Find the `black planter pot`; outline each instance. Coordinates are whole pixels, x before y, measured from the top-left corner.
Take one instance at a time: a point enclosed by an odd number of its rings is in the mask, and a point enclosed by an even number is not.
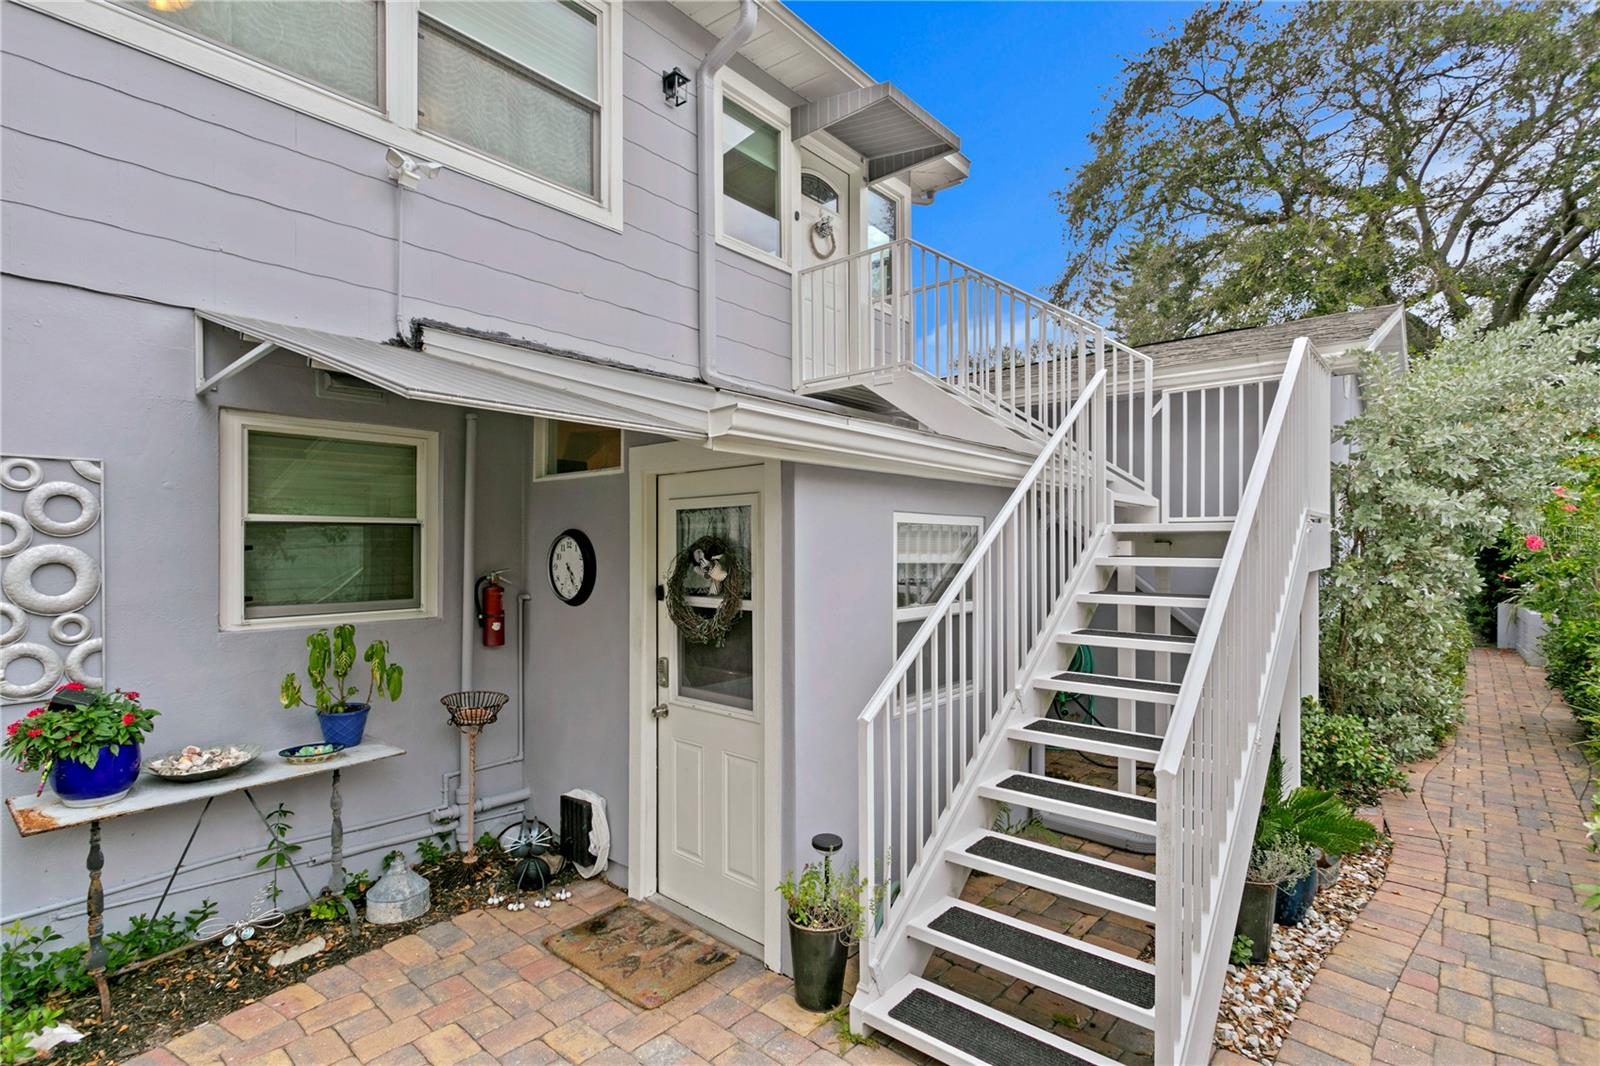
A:
[[[844,976],[849,948],[843,938],[844,927],[822,930],[803,928],[791,920],[789,924],[792,956],[795,970],[795,999],[801,1007],[811,1011],[826,1012],[838,1006],[842,999]]]
[[[1249,937],[1252,942],[1251,962],[1259,964],[1267,962],[1270,956],[1271,940],[1277,891],[1277,883],[1261,883],[1245,881],[1238,919],[1236,925],[1236,932]]]

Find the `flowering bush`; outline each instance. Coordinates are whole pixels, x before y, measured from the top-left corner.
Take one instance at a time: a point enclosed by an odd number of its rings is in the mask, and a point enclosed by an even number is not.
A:
[[[1465,609],[1482,584],[1474,560],[1510,524],[1527,522],[1558,481],[1559,461],[1575,453],[1600,404],[1600,366],[1578,359],[1600,348],[1600,321],[1523,320],[1490,332],[1473,322],[1400,374],[1378,359],[1364,365],[1366,411],[1339,428],[1353,455],[1334,467],[1335,553],[1321,590],[1323,704],[1334,714],[1351,714],[1366,720],[1377,742],[1402,762],[1424,755],[1442,741],[1458,717],[1470,632]]]
[[[109,748],[112,754],[117,754],[121,746],[142,741],[159,712],[141,705],[138,693],[119,690],[96,692],[92,702],[64,709],[34,708],[6,728],[4,754],[24,770],[46,773],[58,760],[74,760],[93,768],[102,748]],[[80,684],[72,683],[61,687],[60,691],[93,691]]]

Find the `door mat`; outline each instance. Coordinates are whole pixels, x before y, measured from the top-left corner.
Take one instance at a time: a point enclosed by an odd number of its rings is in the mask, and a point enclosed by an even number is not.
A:
[[[545,939],[547,949],[626,1000],[647,1010],[658,1007],[734,962],[739,953],[676,919],[658,919],[632,902],[625,902]]]

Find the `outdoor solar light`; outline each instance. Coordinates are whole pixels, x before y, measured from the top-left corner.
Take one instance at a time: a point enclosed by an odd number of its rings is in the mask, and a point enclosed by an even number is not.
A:
[[[404,187],[413,190],[417,188],[419,178],[433,178],[443,169],[443,164],[438,162],[419,160],[404,154],[391,146],[386,153],[386,160],[391,172],[391,178]]]
[[[662,84],[664,96],[667,102],[676,107],[680,107],[687,103],[689,98],[687,89],[690,78],[679,68],[675,66],[672,70],[663,72],[662,77]]]

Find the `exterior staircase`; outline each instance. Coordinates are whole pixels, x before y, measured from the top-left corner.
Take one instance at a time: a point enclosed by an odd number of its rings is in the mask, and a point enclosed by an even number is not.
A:
[[[855,1028],[883,1032],[945,1063],[1004,1063],[1206,1062],[1264,776],[1281,711],[1294,712],[1304,604],[1327,552],[1329,374],[1305,340],[1298,342],[1262,420],[1255,456],[1240,472],[1232,514],[1175,519],[1150,488],[1153,396],[1133,376],[1113,390],[1106,360],[1095,364],[1024,478],[859,717],[860,859],[877,910],[861,946],[861,982],[850,1007]]]

